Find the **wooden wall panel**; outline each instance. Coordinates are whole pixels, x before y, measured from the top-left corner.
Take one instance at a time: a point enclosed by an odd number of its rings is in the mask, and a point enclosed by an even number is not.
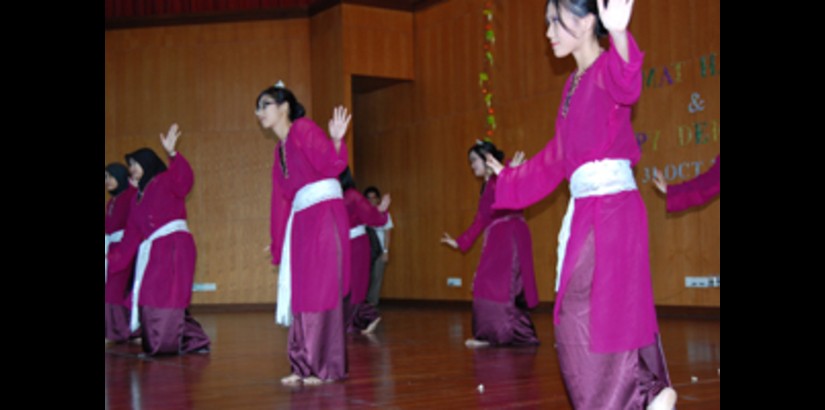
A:
[[[375,184],[393,195],[393,249],[384,284],[383,297],[396,298],[470,300],[469,288],[479,255],[480,240],[466,256],[449,249],[437,241],[445,230],[456,237],[473,221],[480,183],[472,176],[465,156],[474,139],[483,137],[485,112],[478,84],[478,74],[483,68],[482,0],[450,0],[414,13],[415,81],[355,96],[356,162],[360,186]],[[719,199],[700,209],[672,216],[664,213],[664,203],[645,176],[654,167],[665,170],[675,183],[695,176],[695,161],[701,161],[700,171],[706,170],[719,150],[719,0],[664,2],[638,0],[630,27],[645,54],[645,74],[654,69],[654,86],[646,87],[634,111],[634,127],[642,141],[648,133],[648,141],[642,144],[643,158],[636,168],[637,179],[649,213],[651,266],[657,305],[720,306],[719,289],[684,289],[684,276],[719,274],[720,264],[720,228]],[[517,149],[533,155],[551,139],[563,83],[575,67],[572,58],[555,59],[545,37],[544,1],[497,1],[493,2],[496,39],[492,86],[498,126],[494,141],[510,155]],[[549,197],[525,211],[534,241],[535,263],[541,301],[553,301],[557,236],[569,196],[565,182]],[[680,83],[659,87],[666,66],[675,82],[675,64],[682,62]],[[705,100],[706,111],[692,114],[686,110],[695,91]],[[700,74],[701,56],[715,53],[715,75],[711,75],[709,58],[705,77]],[[464,278],[463,290],[445,287],[448,275]],[[691,171],[677,174],[679,164],[691,162]],[[696,144],[697,128],[702,134]],[[652,140],[658,131],[655,149]]]
[[[326,131],[328,127],[328,122],[331,117],[336,106],[342,105],[351,110],[351,77],[345,73],[344,54],[343,10],[340,5],[326,10],[310,18],[312,63],[311,74],[313,89],[312,100],[317,109],[312,119]],[[352,127],[345,136],[351,163],[354,153],[352,141]]]
[[[413,79],[413,14],[409,12],[391,10],[348,4],[344,4],[342,8],[344,48],[344,69],[347,74],[402,79]]]
[[[166,131],[172,122],[179,122],[182,132],[178,150],[191,162],[195,175],[195,184],[187,199],[188,220],[198,248],[195,282],[216,282],[217,292],[194,293],[193,304],[232,303],[271,303],[275,301],[275,274],[267,256],[261,251],[269,242],[269,209],[274,136],[261,130],[254,115],[255,99],[261,90],[281,79],[294,91],[311,114],[313,107],[310,74],[310,27],[308,19],[216,24],[106,31],[106,53],[105,162],[122,161],[124,154],[146,145],[162,154],[158,133]]]
[[[393,196],[392,212],[396,227],[382,296],[389,298],[471,300],[470,287],[480,251],[480,241],[464,256],[438,243],[443,231],[456,236],[473,221],[481,183],[472,176],[467,163],[467,149],[485,130],[485,109],[478,86],[478,73],[483,69],[483,0],[447,0],[407,15],[348,4],[333,7],[308,18],[287,20],[106,31],[105,161],[122,161],[123,154],[145,145],[160,151],[157,135],[176,120],[184,131],[180,148],[195,168],[196,182],[187,204],[199,252],[196,282],[217,282],[217,293],[195,293],[194,303],[272,303],[275,298],[275,273],[261,250],[268,242],[270,180],[274,136],[261,131],[253,115],[254,99],[262,88],[282,78],[307,108],[309,116],[324,128],[335,105],[344,104],[354,112],[353,128],[347,138],[359,187],[375,184]],[[690,212],[667,216],[664,202],[647,180],[652,167],[660,168],[676,183],[707,169],[720,148],[720,21],[718,0],[673,2],[637,1],[631,28],[645,54],[645,89],[634,111],[634,124],[644,155],[635,172],[649,213],[651,261],[656,302],[662,305],[720,306],[719,289],[684,289],[684,275],[710,275],[720,271],[720,199]],[[493,1],[496,37],[493,89],[498,128],[493,140],[510,155],[517,149],[534,155],[551,139],[564,81],[574,68],[572,59],[555,59],[545,39],[544,1]],[[525,211],[534,241],[535,262],[541,301],[552,301],[557,233],[569,195],[563,182],[554,194]],[[351,75],[382,76],[387,74],[411,81],[353,95]],[[411,20],[411,37],[396,36],[391,52],[411,49],[410,63],[389,54],[386,44],[396,26]],[[464,278],[464,288],[446,288],[447,276]],[[700,100],[704,110],[690,113],[687,106]]]

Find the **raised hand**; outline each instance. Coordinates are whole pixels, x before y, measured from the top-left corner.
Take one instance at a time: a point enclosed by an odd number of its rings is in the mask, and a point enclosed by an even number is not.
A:
[[[485,164],[498,176],[504,167],[491,153],[485,154],[486,159]]]
[[[611,34],[615,32],[624,32],[627,28],[632,12],[634,0],[610,0],[606,7],[604,3],[608,0],[597,0],[599,12],[599,17],[603,25]]]
[[[181,134],[177,123],[173,123],[167,132],[165,138],[162,132],[160,135],[160,139],[163,146],[167,153],[172,156],[176,153],[175,148],[177,141]]]
[[[526,156],[524,152],[522,151],[517,151],[514,156],[509,165],[511,167],[517,167],[523,164],[526,160]]]
[[[447,244],[449,246],[455,249],[458,249],[458,245],[456,241],[448,234],[444,232],[444,236],[441,239],[441,243]]]
[[[667,184],[665,178],[659,170],[654,168],[654,172],[653,181],[655,186],[658,190],[664,194],[667,194]]]
[[[387,211],[390,205],[391,201],[390,194],[386,194],[382,196],[382,199],[380,203],[377,208],[382,213]]]
[[[346,133],[351,117],[346,108],[342,106],[334,107],[333,117],[330,120],[328,126],[329,133],[334,142],[338,144],[342,141]]]

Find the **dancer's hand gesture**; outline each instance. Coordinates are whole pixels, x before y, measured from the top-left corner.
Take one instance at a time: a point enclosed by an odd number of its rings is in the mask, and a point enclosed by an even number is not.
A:
[[[661,172],[657,169],[654,169],[654,173],[653,180],[655,186],[658,190],[664,194],[667,194],[667,184],[665,179]]]
[[[333,117],[330,120],[328,126],[329,134],[338,147],[346,134],[346,133],[351,117],[348,113],[346,108],[342,106],[334,107]]]
[[[604,3],[608,0],[597,0],[599,12],[599,17],[605,29],[612,34],[614,33],[624,32],[627,28],[632,12],[634,0],[610,0],[606,7]]]
[[[387,194],[383,195],[380,203],[377,208],[382,213],[387,211],[390,205],[391,201],[390,195],[387,193]]]
[[[441,239],[441,243],[447,244],[449,246],[455,249],[458,249],[458,245],[456,241],[447,233],[444,233],[444,235]]]
[[[498,176],[504,167],[492,154],[488,153],[485,155],[486,159],[485,164]]]
[[[181,134],[177,123],[173,123],[167,132],[165,138],[162,132],[160,135],[160,139],[163,146],[166,151],[170,156],[174,156],[176,154],[175,149],[176,144],[178,139]]]
[[[509,165],[511,167],[517,167],[524,163],[526,160],[526,156],[524,152],[522,151],[517,151],[514,156]]]

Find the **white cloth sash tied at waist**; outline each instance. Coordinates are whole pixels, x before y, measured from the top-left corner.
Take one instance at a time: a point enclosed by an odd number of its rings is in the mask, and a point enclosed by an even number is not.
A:
[[[575,206],[575,200],[579,198],[610,195],[626,191],[638,190],[632,171],[630,161],[626,159],[605,159],[585,163],[578,167],[571,176],[569,186],[571,195],[558,237],[557,259],[556,292],[558,292],[561,281],[562,270],[566,253]]]
[[[366,234],[366,225],[359,225],[349,229],[349,235],[350,239],[354,239],[358,237]]]
[[[169,222],[157,229],[147,238],[143,241],[139,247],[135,265],[135,279],[132,291],[132,305],[130,321],[130,330],[134,332],[139,326],[139,316],[138,301],[143,278],[150,259],[152,245],[155,240],[177,232],[189,232],[188,226],[186,220],[178,219]]]
[[[125,231],[121,229],[110,234],[105,235],[105,278],[104,282],[107,282],[108,276],[108,254],[111,244],[119,242],[122,240]]]
[[[295,194],[285,232],[281,254],[281,262],[279,267],[278,290],[275,319],[277,324],[287,327],[291,325],[293,317],[291,310],[291,236],[293,220],[296,213],[324,201],[344,198],[340,183],[337,179],[329,178],[305,185]]]

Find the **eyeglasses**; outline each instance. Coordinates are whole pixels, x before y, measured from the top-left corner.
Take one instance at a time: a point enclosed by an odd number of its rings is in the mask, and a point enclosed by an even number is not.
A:
[[[261,101],[259,105],[258,105],[256,109],[256,113],[264,110],[270,105],[276,104],[275,103],[275,101],[265,100],[266,101]]]

